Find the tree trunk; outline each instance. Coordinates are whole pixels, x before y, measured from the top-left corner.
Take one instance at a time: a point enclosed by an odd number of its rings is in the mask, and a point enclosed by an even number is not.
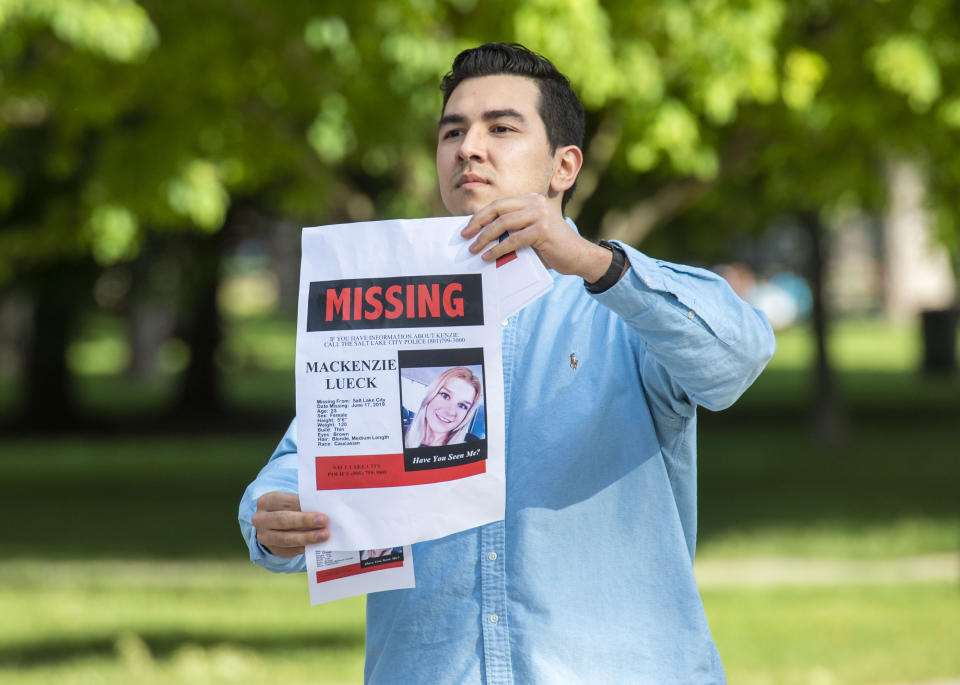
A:
[[[221,375],[216,360],[216,353],[222,339],[222,327],[217,304],[221,251],[224,229],[214,235],[196,235],[186,238],[190,253],[184,274],[183,291],[183,313],[181,321],[181,334],[190,351],[190,360],[183,374],[178,397],[174,409],[176,413],[186,417],[206,417],[222,415],[225,410],[221,386]]]
[[[923,359],[923,371],[929,374],[952,375],[957,372],[957,329],[960,312],[957,308],[935,310],[926,310],[921,313],[923,345],[924,352]]]
[[[54,431],[65,428],[73,428],[79,423],[79,419],[71,374],[67,362],[67,349],[74,335],[79,318],[78,311],[90,290],[90,274],[83,264],[71,263],[60,263],[37,270],[34,274],[32,286],[33,297],[32,330],[26,356],[24,398],[22,404],[22,420],[25,425]]]
[[[134,377],[141,379],[152,378],[157,371],[156,358],[162,342],[172,334],[174,326],[172,316],[163,306],[147,301],[138,301],[135,297],[124,314],[128,340],[131,354],[130,362],[127,372]]]
[[[828,345],[830,319],[825,297],[826,265],[824,238],[824,229],[818,212],[814,210],[801,210],[797,216],[808,236],[810,248],[809,270],[808,275],[812,291],[812,321],[815,344],[815,352],[813,412],[815,435],[820,442],[829,446],[839,446],[845,441],[848,430],[848,420],[836,390],[834,369],[830,359]]]

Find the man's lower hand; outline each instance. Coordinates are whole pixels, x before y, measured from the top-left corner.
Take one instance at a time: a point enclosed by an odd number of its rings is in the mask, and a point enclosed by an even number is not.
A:
[[[320,512],[301,512],[299,496],[295,494],[274,491],[265,494],[258,499],[256,512],[252,518],[252,522],[257,531],[257,540],[275,556],[286,558],[291,558],[304,553],[304,545],[329,540],[328,517]]]

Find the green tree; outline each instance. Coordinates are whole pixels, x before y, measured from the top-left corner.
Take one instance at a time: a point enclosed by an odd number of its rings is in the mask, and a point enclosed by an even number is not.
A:
[[[303,224],[444,213],[436,189],[433,132],[441,101],[437,84],[457,50],[489,40],[518,41],[553,58],[583,96],[588,121],[586,164],[570,211],[588,234],[620,237],[637,245],[662,226],[682,229],[687,242],[714,250],[737,231],[759,231],[778,215],[801,218],[815,239],[836,208],[853,204],[876,214],[884,203],[882,163],[903,156],[926,166],[943,238],[957,245],[956,193],[960,169],[949,144],[959,123],[957,20],[944,0],[913,3],[749,0],[712,2],[557,0],[411,0],[401,3],[356,2],[331,9],[313,2],[133,0],[0,0],[0,284],[29,283],[37,305],[28,407],[49,407],[69,396],[63,355],[81,299],[101,267],[135,259],[145,248],[179,255],[183,333],[193,352],[181,395],[184,406],[218,406],[215,350],[219,336],[215,298],[221,253],[246,226],[278,216]]]
[[[431,132],[440,106],[436,81],[458,49],[490,39],[519,40],[559,57],[592,110],[616,109],[600,132],[616,127],[648,132],[648,152],[631,147],[633,160],[666,151],[679,169],[710,170],[710,154],[689,131],[690,114],[678,100],[667,100],[654,45],[648,41],[612,40],[610,16],[597,3],[543,2],[479,4],[471,2],[356,3],[335,13],[318,13],[315,3],[213,2],[199,5],[165,1],[67,0],[28,3],[5,0],[1,6],[4,129],[0,134],[0,212],[0,280],[33,280],[37,332],[29,378],[28,407],[36,411],[56,397],[62,414],[70,411],[64,352],[79,303],[98,267],[134,258],[148,240],[190,243],[182,264],[191,313],[183,329],[194,353],[182,396],[197,405],[217,405],[213,351],[218,339],[214,298],[218,254],[236,222],[251,212],[302,217],[309,223],[442,212],[435,188]],[[644,10],[654,16],[668,44],[676,23],[652,5]],[[678,50],[678,59],[702,62],[700,72],[710,72],[708,59]],[[716,111],[717,94],[696,95]],[[641,114],[622,125],[623,111]]]
[[[929,197],[941,237],[957,256],[957,195],[960,191],[958,163],[950,148],[958,126],[960,83],[960,27],[952,3],[932,0],[908,4],[884,2],[848,3],[820,2],[788,5],[777,38],[778,96],[768,104],[743,108],[735,122],[718,137],[719,157],[724,161],[708,185],[688,185],[688,210],[678,224],[692,233],[716,235],[718,227],[757,231],[778,217],[791,219],[804,228],[809,244],[808,276],[814,291],[813,325],[817,348],[815,407],[817,432],[827,442],[842,440],[845,420],[836,395],[828,350],[829,313],[823,294],[827,233],[839,216],[854,210],[881,217],[888,197],[887,165],[905,159],[921,166],[930,182]]]
[[[0,281],[27,283],[34,300],[34,337],[27,373],[26,413],[31,416],[72,414],[64,351],[97,268],[135,258],[149,240],[179,250],[182,333],[194,351],[181,394],[183,406],[217,409],[219,395],[213,353],[220,336],[215,301],[220,251],[235,225],[256,210],[301,215],[322,213],[341,186],[329,145],[321,156],[308,143],[307,134],[334,111],[319,100],[334,65],[316,58],[303,39],[312,3],[207,3],[197,6],[180,2],[135,3],[123,0],[0,3],[4,127],[0,132]]]
[[[33,338],[27,363],[26,402],[28,414],[54,416],[61,420],[73,412],[64,352],[93,272],[84,259],[92,243],[112,240],[129,232],[132,217],[118,208],[105,207],[95,216],[86,217],[79,199],[93,172],[90,154],[103,138],[114,104],[105,92],[102,99],[89,97],[102,89],[110,67],[117,70],[143,59],[156,43],[156,31],[141,8],[130,2],[67,3],[41,0],[28,2],[0,1],[0,68],[3,89],[0,96],[0,283],[11,281],[15,275],[24,280],[34,293]]]

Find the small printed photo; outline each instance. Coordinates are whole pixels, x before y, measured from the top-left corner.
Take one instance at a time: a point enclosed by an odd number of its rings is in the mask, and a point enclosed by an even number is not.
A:
[[[481,364],[440,367],[414,367],[400,368],[402,419],[405,449],[466,443],[486,439],[485,426],[483,368]]]
[[[402,559],[402,547],[392,547],[394,548],[373,549],[360,551],[360,558],[361,562],[388,557],[395,555],[400,555],[400,559]]]

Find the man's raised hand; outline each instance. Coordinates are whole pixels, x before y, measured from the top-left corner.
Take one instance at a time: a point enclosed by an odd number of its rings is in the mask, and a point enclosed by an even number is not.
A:
[[[475,254],[483,252],[483,260],[490,261],[519,248],[528,245],[534,249],[546,267],[554,269],[560,273],[578,275],[588,282],[594,282],[603,276],[611,262],[611,252],[579,236],[565,221],[562,216],[543,195],[533,193],[525,195],[497,200],[480,209],[473,215],[461,234],[466,239],[476,238],[469,249]],[[511,232],[510,236],[498,243],[498,239],[505,232]]]

